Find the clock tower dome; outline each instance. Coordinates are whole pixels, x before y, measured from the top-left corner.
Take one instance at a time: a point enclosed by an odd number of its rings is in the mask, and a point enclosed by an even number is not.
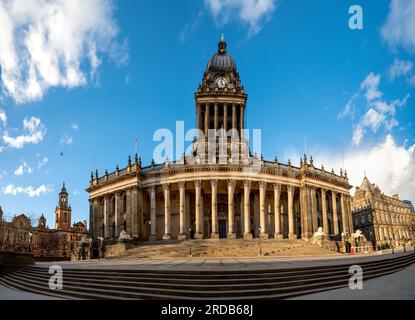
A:
[[[243,130],[245,126],[245,117],[247,96],[241,83],[235,62],[227,50],[227,44],[223,35],[222,36],[217,51],[208,62],[202,81],[195,95],[197,119],[197,128],[203,132],[206,140],[208,138],[208,129],[213,129],[218,130],[223,129],[227,132],[233,129],[238,133],[240,139],[243,139]]]

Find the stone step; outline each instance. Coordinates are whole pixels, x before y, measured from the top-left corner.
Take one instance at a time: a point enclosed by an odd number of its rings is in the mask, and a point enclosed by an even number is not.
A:
[[[83,279],[83,281],[94,280],[101,280],[116,279],[119,281],[143,281],[147,282],[156,281],[163,281],[163,283],[173,282],[186,284],[196,281],[200,284],[210,284],[219,282],[222,284],[231,284],[243,282],[251,282],[254,278],[256,283],[272,281],[293,281],[301,279],[305,279],[321,277],[326,277],[329,275],[340,275],[348,273],[348,267],[340,266],[339,267],[308,270],[275,270],[271,272],[263,273],[242,273],[216,274],[213,272],[207,275],[195,274],[166,273],[160,274],[156,273],[124,272],[115,271],[111,272],[98,272],[96,271],[88,272],[77,270],[64,270],[65,279],[70,279],[74,278]],[[23,275],[49,279],[48,269],[44,268],[23,268],[16,272]],[[381,262],[374,262],[367,265],[361,264],[365,272],[374,271],[387,265]],[[393,266],[408,260],[406,259],[395,259],[387,266]]]
[[[132,275],[142,277],[156,275],[158,271],[145,272],[134,270],[91,270],[64,270],[64,290],[55,291],[49,289],[48,284],[49,275],[46,268],[27,267],[16,270],[4,276],[1,280],[5,285],[32,292],[62,297],[86,299],[211,299],[253,299],[286,298],[309,293],[347,286],[350,275],[347,271],[349,265],[317,267],[308,267],[309,275],[304,274],[307,268],[283,270],[283,273],[291,272],[291,278],[274,277],[276,273],[281,270],[271,270],[271,273],[262,272],[263,283],[257,282],[255,278],[251,278],[252,272],[237,272],[230,276],[238,276],[233,283],[225,283],[223,278],[215,278],[220,275],[226,275],[226,271],[213,273],[217,276],[211,275],[212,285],[206,285],[210,282],[200,283],[201,279],[187,279],[184,283],[176,282],[178,275],[189,276],[192,272],[176,272],[170,276],[171,282],[166,282],[164,278],[154,277],[145,281],[139,281]],[[359,264],[363,267],[365,280],[389,274],[403,269],[415,261],[415,254],[395,258],[369,262]],[[86,279],[92,272],[97,278]],[[169,272],[163,271],[163,275],[167,276]],[[303,272],[303,274],[297,274],[297,279],[295,272]],[[121,281],[120,276],[128,278]],[[194,270],[193,274],[198,274]],[[69,277],[67,271],[70,271]]]
[[[292,286],[298,286],[328,281],[344,280],[348,280],[351,276],[346,272],[335,274],[331,273],[317,277],[308,277],[308,279],[301,278],[293,279],[278,279],[278,281],[271,279],[263,283],[254,282],[242,283],[235,281],[232,285],[226,284],[221,280],[217,280],[215,283],[205,284],[196,281],[184,283],[160,281],[155,280],[149,281],[133,281],[132,279],[125,281],[118,279],[80,279],[76,277],[64,276],[64,285],[93,288],[98,287],[105,286],[109,288],[120,288],[133,290],[139,290],[144,287],[162,289],[162,288],[175,289],[188,289],[207,292],[212,291],[219,291],[217,292],[227,291],[231,287],[232,291],[253,290],[259,290],[265,288],[274,288],[279,287],[288,288]],[[26,280],[29,282],[41,284],[48,284],[49,276],[35,276],[20,272],[15,272],[7,275],[6,278],[14,278]],[[365,270],[365,277],[369,277],[380,272],[385,273],[400,268],[405,267],[411,262],[402,262],[398,264],[388,265],[388,267],[380,267],[370,270]]]
[[[346,286],[348,282],[348,278],[344,280],[330,281],[326,281],[316,284],[298,286],[294,286],[289,289],[285,288],[254,290],[215,292],[210,293],[204,292],[200,293],[193,290],[162,289],[144,288],[140,288],[140,292],[134,292],[130,289],[121,288],[117,291],[112,287],[100,287],[91,288],[71,286],[65,285],[65,290],[59,291],[61,296],[64,293],[69,296],[98,299],[104,299],[108,298],[113,299],[200,299],[233,299],[237,298],[242,299],[258,299],[283,298],[292,297],[301,294],[323,291],[329,288],[337,288]],[[378,273],[376,277],[383,276],[402,269],[400,268],[393,271]],[[13,280],[28,287],[32,287],[36,285],[18,280]],[[55,295],[55,291],[45,288],[43,294],[51,293]],[[376,276],[366,276],[366,280],[373,278]]]

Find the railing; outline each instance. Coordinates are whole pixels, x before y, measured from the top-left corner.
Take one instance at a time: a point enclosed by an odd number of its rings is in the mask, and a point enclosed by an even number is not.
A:
[[[301,168],[287,164],[277,162],[273,161],[261,160],[253,157],[249,157],[250,163],[257,161],[258,164],[262,164],[260,168],[272,169],[280,171],[282,174],[291,173],[296,175],[301,173]],[[150,165],[140,168],[141,173],[150,173],[154,172],[161,171],[168,168],[179,168],[185,166],[182,159],[166,163],[154,163]],[[136,167],[138,164],[134,163],[129,167],[116,171],[107,174],[101,177],[99,177],[97,183],[99,184],[103,182],[111,180],[119,176],[125,175],[129,173],[133,173],[137,172]],[[332,179],[343,182],[347,181],[346,177],[341,176],[319,169],[313,167],[314,172],[320,176]],[[235,166],[231,163],[223,164],[212,164],[212,166]],[[241,161],[237,164],[242,167],[249,166]],[[94,179],[93,185],[96,185],[96,179]],[[204,163],[199,165],[205,165]]]

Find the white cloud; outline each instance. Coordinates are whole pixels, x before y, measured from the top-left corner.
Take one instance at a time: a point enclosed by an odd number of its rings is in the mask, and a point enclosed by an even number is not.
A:
[[[7,116],[5,112],[4,111],[0,109],[0,123],[2,123],[4,127],[5,125],[6,127],[7,121]]]
[[[394,62],[389,71],[389,76],[392,81],[399,77],[404,76],[411,74],[413,66],[412,62],[411,61],[407,61],[401,60],[397,57],[394,61]]]
[[[29,166],[26,162],[23,162],[14,172],[14,173],[16,176],[20,176],[24,174],[25,172],[31,174],[33,172],[33,168]]]
[[[0,153],[4,152],[5,148],[4,146],[0,146]]]
[[[30,118],[26,117],[23,122],[23,127],[26,134],[15,137],[10,137],[6,130],[3,134],[3,139],[4,143],[13,148],[19,149],[23,148],[25,144],[37,144],[42,141],[46,132],[46,127],[44,126],[39,118],[33,117]]]
[[[353,118],[358,111],[361,115],[357,123],[355,124],[352,139],[352,145],[359,146],[362,142],[367,128],[371,128],[374,133],[376,133],[382,125],[389,132],[400,123],[398,121],[395,117],[396,109],[405,106],[410,98],[410,94],[407,94],[402,100],[396,99],[390,102],[380,99],[383,95],[379,88],[381,80],[381,76],[370,72],[360,85],[360,90],[352,96],[346,105],[343,111],[338,115],[338,119],[342,119],[349,116]],[[363,115],[361,111],[364,111]]]
[[[79,130],[79,125],[75,123],[71,123],[71,126],[72,130],[77,131]]]
[[[373,131],[373,132],[377,132],[380,126],[385,120],[385,116],[382,114],[373,109],[369,109],[366,114],[365,114],[361,120],[361,124],[365,127],[371,127]]]
[[[389,195],[399,194],[401,199],[415,200],[415,181],[413,178],[415,174],[415,145],[407,147],[398,145],[395,141],[392,135],[387,135],[383,141],[376,145],[361,149],[354,149],[344,154],[345,167],[348,173],[349,181],[352,186],[359,186],[364,176],[364,171],[366,171],[367,176],[371,182],[379,185],[382,191]],[[331,167],[338,168],[343,167],[341,157],[333,158],[333,152],[324,154],[315,154],[315,160],[325,163]]]
[[[249,37],[257,34],[262,28],[263,20],[269,18],[276,8],[277,4],[277,0],[205,0],[205,5],[218,23],[223,25],[232,20],[237,19],[250,26],[248,34]]]
[[[113,17],[114,7],[111,0],[73,0],[69,1],[59,0],[17,0],[0,2],[0,55],[1,77],[4,92],[18,103],[22,103],[40,100],[49,88],[61,86],[70,88],[85,85],[88,81],[88,72],[93,78],[101,62],[99,55],[108,54],[110,58],[120,61],[126,58],[121,55],[126,55],[125,50],[114,41],[118,33],[118,29]]]
[[[415,2],[410,0],[392,0],[390,6],[390,11],[385,25],[382,27],[381,32],[383,38],[392,48],[400,46],[412,53],[415,52]]]
[[[73,142],[73,137],[70,136],[66,133],[65,132],[61,138],[60,143],[60,144],[65,145],[71,145]]]
[[[46,194],[53,191],[44,185],[42,185],[37,188],[36,189],[31,186],[27,187],[15,186],[12,184],[10,184],[5,187],[2,188],[2,193],[5,195],[11,195],[15,196],[19,194],[24,194],[30,197],[30,198],[37,197],[42,196],[40,195]]]
[[[45,166],[48,162],[48,158],[46,157],[45,157],[40,161],[38,163],[38,169],[40,169]]]
[[[380,82],[381,78],[380,75],[375,75],[374,73],[370,73],[361,84],[361,90],[366,90],[365,96],[368,101],[371,101],[375,99],[379,98],[383,95],[382,94],[378,89]]]
[[[367,176],[371,182],[377,184],[383,192],[388,195],[399,194],[401,199],[406,199],[415,201],[415,181],[413,178],[415,175],[415,144],[408,146],[397,144],[392,135],[388,135],[378,143],[362,148],[351,147],[349,150],[345,151],[343,156],[341,152],[336,153],[332,148],[324,150],[321,146],[310,148],[314,161],[316,167],[320,167],[320,164],[324,164],[325,170],[330,171],[333,167],[336,173],[339,174],[339,169],[343,167],[343,159],[344,157],[344,167],[347,171],[349,182],[352,186],[360,186],[363,179],[365,170]],[[286,155],[293,160],[301,157],[301,152],[291,153]]]
[[[361,142],[364,135],[364,131],[362,127],[361,126],[357,126],[354,131],[353,133],[352,140],[352,144],[355,145],[360,145]]]

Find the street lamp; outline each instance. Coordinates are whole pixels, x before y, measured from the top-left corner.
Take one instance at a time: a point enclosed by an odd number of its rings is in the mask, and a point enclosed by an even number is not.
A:
[[[262,255],[262,246],[261,231],[261,227],[259,227],[259,236],[260,250],[260,255]]]
[[[191,258],[192,255],[191,240],[191,228],[189,228],[189,254]]]
[[[31,246],[33,233],[31,232],[29,232],[29,253],[31,253],[32,249],[31,251]]]

